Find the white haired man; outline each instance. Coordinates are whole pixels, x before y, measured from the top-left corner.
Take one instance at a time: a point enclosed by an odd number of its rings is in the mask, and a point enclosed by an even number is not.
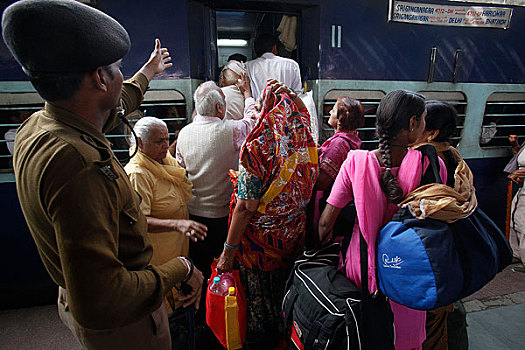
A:
[[[247,97],[244,118],[240,120],[225,120],[226,104],[223,92],[212,80],[199,85],[194,94],[194,98],[197,114],[192,123],[186,126],[181,130],[177,140],[176,157],[179,164],[187,170],[188,177],[192,181],[194,198],[188,206],[191,219],[206,225],[208,229],[208,234],[206,240],[190,244],[190,254],[196,266],[203,271],[205,278],[209,277],[211,272],[210,267],[214,257],[220,257],[227,234],[227,227],[230,197],[232,193],[232,186],[227,172],[231,169],[238,170],[239,152],[242,144],[254,125],[254,98]],[[242,84],[238,85],[241,91],[249,90],[249,81],[245,75]]]
[[[188,205],[190,219],[200,222],[208,227],[206,240],[190,243],[190,256],[196,265],[203,273],[205,281],[211,276],[211,264],[214,258],[218,258],[221,254],[228,230],[228,223],[229,205],[232,192],[232,187],[228,173],[230,169],[238,169],[240,148],[255,123],[255,100],[251,97],[247,97],[244,113],[244,118],[240,120],[225,120],[226,104],[224,93],[212,80],[199,85],[194,94],[194,99],[197,113],[194,118],[192,123],[184,127],[180,132],[177,140],[176,157],[180,165],[186,169],[189,178],[193,184],[193,200]],[[198,340],[204,348],[218,348],[218,342],[205,324],[204,302],[205,290],[201,299],[201,310],[197,313],[196,318],[198,329]],[[249,81],[245,74],[242,83],[238,85],[242,92],[249,91]]]

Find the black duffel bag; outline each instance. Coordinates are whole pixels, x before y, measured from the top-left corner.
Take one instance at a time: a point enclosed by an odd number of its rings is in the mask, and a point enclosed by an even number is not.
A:
[[[283,305],[284,316],[288,328],[291,345],[298,349],[394,349],[394,338],[393,315],[386,297],[379,291],[371,295],[365,282],[361,291],[341,272],[337,270],[340,253],[340,246],[336,242],[316,250],[305,252],[301,258],[297,260],[288,280]],[[361,262],[362,281],[367,281],[367,264],[366,243],[360,234],[361,256],[365,257]]]

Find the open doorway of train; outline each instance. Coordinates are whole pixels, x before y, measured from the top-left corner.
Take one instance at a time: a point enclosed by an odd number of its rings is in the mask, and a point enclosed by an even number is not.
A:
[[[233,56],[237,60],[250,60],[256,58],[253,48],[253,44],[256,37],[261,34],[270,34],[278,38],[278,43],[277,48],[279,56],[290,58],[295,60],[300,63],[299,59],[300,33],[300,15],[297,13],[277,13],[246,11],[226,11],[216,10],[217,56],[218,74],[223,66],[227,63],[229,58]]]

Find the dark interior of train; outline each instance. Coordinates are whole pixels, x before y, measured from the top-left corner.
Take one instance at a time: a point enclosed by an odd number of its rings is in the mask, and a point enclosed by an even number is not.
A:
[[[252,49],[255,38],[260,34],[266,33],[278,36],[279,32],[277,30],[286,14],[278,13],[250,12],[216,11],[216,18],[218,45],[218,66],[221,67],[226,63],[229,56],[237,53],[246,56],[248,60],[255,58]],[[280,56],[287,57],[298,61],[298,49],[289,50],[280,42],[277,49]],[[297,39],[297,44],[301,41]],[[299,32],[298,27],[296,32]]]

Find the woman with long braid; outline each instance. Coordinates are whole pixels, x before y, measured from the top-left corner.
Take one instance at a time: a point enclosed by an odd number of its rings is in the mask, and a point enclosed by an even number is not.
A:
[[[368,248],[368,286],[371,294],[377,290],[375,265],[376,257],[375,249],[377,236],[381,227],[389,221],[398,209],[397,203],[401,202],[404,196],[419,185],[423,171],[429,165],[426,159],[422,165],[420,151],[410,149],[425,129],[425,105],[423,96],[413,92],[402,90],[396,90],[386,95],[381,101],[376,114],[376,127],[379,138],[379,148],[373,151],[358,150],[351,152],[343,164],[334,184],[326,207],[322,214],[319,225],[319,236],[321,240],[325,239],[331,231],[337,216],[350,200],[354,200],[357,212],[357,219],[355,223],[350,244],[344,259],[344,270],[348,278],[359,287],[361,286],[359,233],[361,232],[367,243]],[[396,349],[420,349],[425,338],[425,312],[404,307],[391,301],[391,306],[394,317]],[[441,160],[440,176],[446,183],[446,169]]]

